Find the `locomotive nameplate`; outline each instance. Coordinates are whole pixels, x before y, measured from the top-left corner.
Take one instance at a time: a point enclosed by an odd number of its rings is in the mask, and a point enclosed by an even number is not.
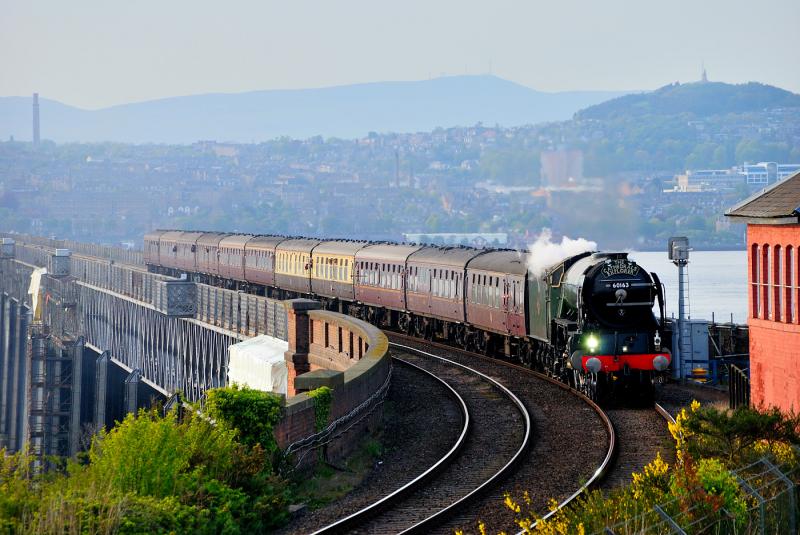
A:
[[[637,276],[641,268],[635,263],[625,259],[617,259],[606,261],[602,269],[603,274],[608,277],[623,274],[630,276]]]

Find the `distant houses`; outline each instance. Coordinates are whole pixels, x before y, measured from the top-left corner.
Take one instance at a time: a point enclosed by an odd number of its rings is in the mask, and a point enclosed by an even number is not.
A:
[[[781,164],[774,162],[760,162],[755,164],[746,163],[743,165],[727,169],[710,169],[688,170],[683,174],[676,175],[674,190],[678,192],[726,191],[734,190],[743,185],[751,187],[764,187],[777,182],[782,181],[800,171],[800,164]]]

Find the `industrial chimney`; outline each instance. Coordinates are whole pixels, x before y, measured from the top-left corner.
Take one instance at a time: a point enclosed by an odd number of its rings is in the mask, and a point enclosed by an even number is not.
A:
[[[39,108],[38,93],[33,93],[33,141],[34,145],[39,145],[40,141],[40,127]]]

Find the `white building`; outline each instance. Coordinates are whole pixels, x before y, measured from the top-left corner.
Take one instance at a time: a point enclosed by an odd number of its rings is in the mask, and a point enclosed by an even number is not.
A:
[[[746,164],[741,167],[742,171],[749,185],[768,185],[787,178],[800,171],[800,164],[779,164],[775,162],[760,162],[755,164]]]

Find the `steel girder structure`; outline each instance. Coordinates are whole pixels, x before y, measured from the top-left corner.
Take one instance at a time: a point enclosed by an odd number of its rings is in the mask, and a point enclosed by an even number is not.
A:
[[[101,350],[108,350],[112,356],[130,369],[139,370],[144,378],[170,393],[181,391],[188,400],[195,401],[200,400],[206,390],[227,384],[228,347],[244,339],[240,335],[191,319],[166,316],[151,306],[117,294],[112,294],[83,283],[77,283],[80,287],[81,332],[85,335],[87,343]]]

